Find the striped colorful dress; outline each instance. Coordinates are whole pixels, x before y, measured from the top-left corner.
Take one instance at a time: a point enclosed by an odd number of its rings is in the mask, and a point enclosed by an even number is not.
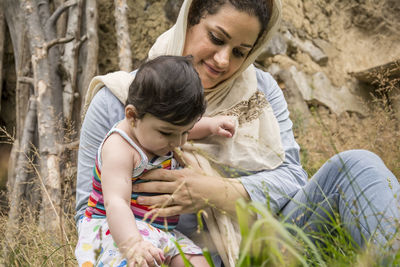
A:
[[[170,169],[176,168],[177,163],[173,157],[173,153],[171,151],[168,155],[160,157],[156,157],[149,161],[146,155],[130,137],[123,131],[114,126],[108,133],[106,137],[103,141],[98,150],[95,165],[93,171],[93,176],[92,181],[93,189],[88,201],[88,206],[85,212],[85,216],[89,218],[105,218],[106,216],[102,191],[101,178],[101,150],[105,140],[113,133],[117,133],[123,138],[134,148],[138,151],[141,157],[141,163],[134,169],[132,177],[132,184],[147,182],[137,177],[149,170],[157,168]],[[146,221],[156,228],[169,231],[175,228],[179,219],[179,215],[175,216],[167,217],[159,217],[153,218],[150,216]],[[132,192],[131,199],[131,209],[134,214],[136,219],[143,220],[144,214],[152,209],[148,206],[140,205],[137,201],[138,196],[142,196],[157,195],[152,193],[140,193]]]

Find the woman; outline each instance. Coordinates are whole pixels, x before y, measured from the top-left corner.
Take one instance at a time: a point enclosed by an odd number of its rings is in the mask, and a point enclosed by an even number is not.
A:
[[[309,225],[313,229],[317,229],[321,218],[327,217],[325,210],[332,214],[337,212],[357,243],[362,246],[370,238],[380,244],[385,244],[396,230],[391,219],[399,217],[393,194],[400,190],[397,180],[376,155],[366,151],[348,151],[337,155],[331,159],[308,182],[306,173],[302,168],[299,157],[299,147],[294,138],[286,102],[277,84],[269,74],[255,68],[252,64],[278,26],[281,10],[280,0],[263,1],[223,0],[187,0],[183,3],[176,25],[159,37],[149,53],[149,59],[163,54],[182,55],[193,55],[194,65],[200,76],[208,103],[206,116],[223,115],[233,115],[237,120],[237,130],[233,139],[225,140],[211,137],[184,147],[186,162],[195,167],[172,171],[156,170],[148,173],[142,178],[154,181],[135,186],[135,191],[165,193],[157,196],[137,198],[140,204],[153,205],[170,204],[158,210],[161,216],[182,215],[177,229],[190,236],[196,229],[196,217],[190,214],[209,207],[207,225],[221,258],[226,266],[233,265],[238,253],[239,236],[235,234],[237,225],[234,220],[236,200],[240,198],[266,203],[275,214],[279,213],[300,226]],[[91,190],[91,175],[95,152],[104,136],[114,123],[122,118],[124,93],[104,88],[94,95],[95,91],[89,91],[87,102],[91,101],[81,131],[78,165],[77,200],[77,216],[78,224]],[[232,176],[238,179],[224,179]],[[318,213],[317,207],[324,211]],[[352,209],[355,202],[357,209]]]

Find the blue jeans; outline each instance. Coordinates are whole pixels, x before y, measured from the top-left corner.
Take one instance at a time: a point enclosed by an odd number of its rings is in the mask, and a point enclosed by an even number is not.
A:
[[[280,212],[287,220],[294,222],[297,226],[302,227],[307,231],[318,231],[325,228],[329,228],[334,217],[340,215],[340,221],[349,232],[354,240],[362,248],[368,240],[380,245],[386,245],[393,237],[399,227],[399,200],[400,187],[396,178],[379,157],[371,152],[363,150],[350,150],[338,154],[328,160],[312,178],[289,202]]]

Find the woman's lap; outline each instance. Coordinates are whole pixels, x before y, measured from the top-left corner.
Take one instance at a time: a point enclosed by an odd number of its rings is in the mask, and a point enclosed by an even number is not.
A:
[[[363,150],[350,150],[338,154],[328,160],[312,178],[289,202],[281,211],[286,220],[291,221],[308,231],[318,231],[330,225],[334,214],[338,214],[342,223],[358,245],[363,246],[366,240],[371,239],[381,245],[385,245],[396,233],[399,220],[399,200],[400,187],[396,178],[387,168],[379,157],[371,152]]]

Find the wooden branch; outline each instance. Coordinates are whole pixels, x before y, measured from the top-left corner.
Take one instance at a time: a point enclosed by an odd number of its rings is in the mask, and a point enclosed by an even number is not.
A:
[[[30,77],[18,77],[17,80],[19,83],[24,83],[29,84],[33,86],[34,86],[34,79]]]
[[[62,44],[70,42],[76,38],[72,36],[73,37],[70,37],[58,38],[44,44],[44,50],[48,51],[49,49],[55,45]]]
[[[88,40],[88,36],[86,35],[82,36],[82,37],[78,42],[77,41],[74,48],[77,50],[79,50],[81,46],[84,42]]]
[[[351,72],[350,74],[359,80],[368,83],[372,83],[376,82],[377,79],[379,79],[379,75],[384,75],[388,78],[400,77],[400,59],[397,59],[397,60],[390,62],[386,64],[374,67],[363,71],[355,72]]]
[[[59,154],[61,154],[65,152],[67,150],[77,150],[79,147],[79,140],[74,141],[69,143],[61,144],[58,145]]]
[[[31,96],[29,100],[28,112],[24,123],[24,130],[22,135],[22,139],[20,145],[20,151],[16,152],[18,153],[15,172],[16,176],[15,180],[10,196],[10,208],[7,226],[6,236],[6,240],[10,240],[15,234],[18,229],[20,214],[20,203],[23,198],[24,193],[28,176],[27,166],[29,166],[29,162],[28,158],[30,153],[31,143],[33,143],[33,139],[37,122],[37,105],[35,97]]]
[[[65,2],[56,9],[50,17],[46,23],[46,28],[51,26],[55,26],[58,19],[69,7],[76,5],[78,1],[76,0],[70,0]]]
[[[115,23],[117,39],[118,46],[119,64],[119,68],[124,71],[131,71],[132,69],[131,41],[129,34],[129,26],[127,18],[127,12],[128,8],[126,0],[114,0],[115,8],[115,12],[114,14],[116,23]]]

